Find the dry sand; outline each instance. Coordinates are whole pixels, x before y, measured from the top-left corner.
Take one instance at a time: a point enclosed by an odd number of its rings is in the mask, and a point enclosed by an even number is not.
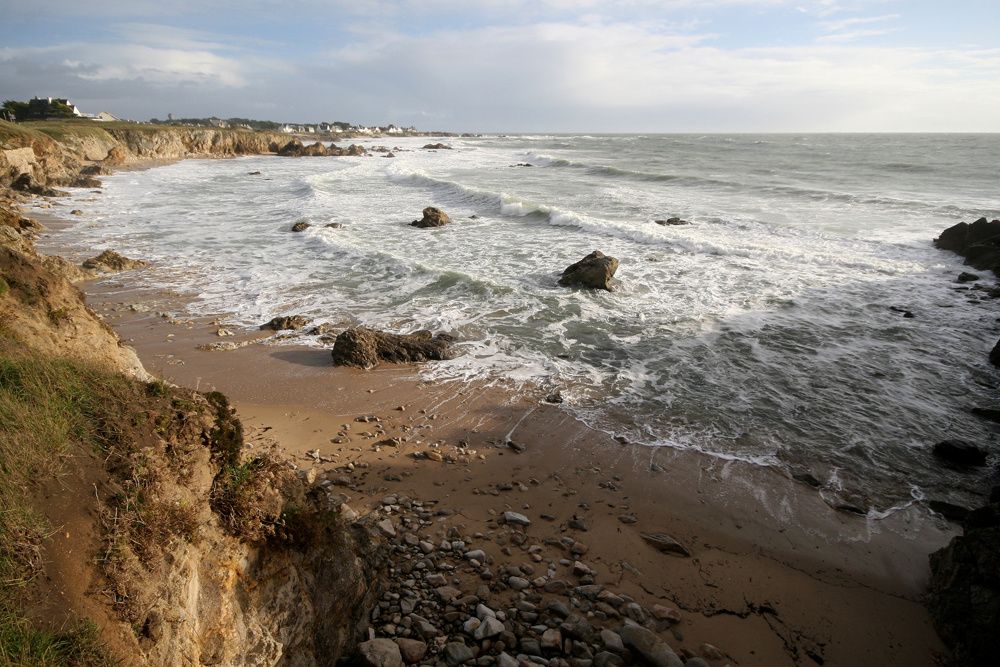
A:
[[[129,273],[85,284],[89,302],[137,351],[148,371],[177,384],[226,392],[236,407],[254,447],[277,443],[304,471],[315,467],[319,478],[336,480],[351,507],[363,513],[377,508],[388,493],[437,503],[456,513],[442,518],[436,540],[452,525],[467,534],[495,535],[498,515],[512,509],[533,519],[527,534],[539,545],[547,537],[571,536],[590,547],[583,560],[597,571],[597,582],[631,595],[648,609],[654,604],[680,608],[682,619],[669,639],[675,648],[695,655],[706,641],[726,654],[712,665],[776,666],[821,664],[839,666],[932,665],[943,650],[920,599],[928,576],[927,554],[946,543],[953,533],[910,508],[880,522],[832,510],[814,490],[767,469],[684,451],[622,445],[526,390],[457,382],[424,382],[414,367],[384,367],[369,371],[331,367],[329,350],[259,341],[232,351],[204,351],[198,346],[229,341],[261,340],[274,332],[219,338],[218,325],[205,318],[185,318],[183,299],[165,292],[132,288]],[[689,558],[659,553],[642,540],[640,532],[665,532],[691,549]],[[58,232],[41,241],[41,249],[79,257],[87,254],[58,247]],[[499,554],[495,569],[527,561],[527,554],[516,548],[510,556]],[[566,557],[557,548],[546,546],[546,562]],[[575,517],[586,523],[587,531],[570,529],[568,521]],[[444,462],[414,457],[425,452],[441,453]],[[507,445],[508,438],[526,447],[519,453]]]

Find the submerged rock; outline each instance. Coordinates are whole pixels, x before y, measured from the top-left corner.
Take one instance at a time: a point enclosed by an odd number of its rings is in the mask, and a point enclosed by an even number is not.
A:
[[[691,223],[678,217],[671,217],[666,219],[661,219],[655,220],[655,223],[662,226],[674,226],[687,225]]]
[[[293,315],[291,316],[279,316],[260,326],[262,330],[268,329],[277,331],[288,330],[296,330],[308,325],[309,319],[301,315]]]
[[[127,258],[112,250],[106,250],[97,256],[86,260],[82,263],[83,268],[103,272],[115,272],[124,271],[147,266],[147,262],[140,260],[135,260]]]
[[[977,446],[966,441],[953,439],[940,442],[935,445],[933,449],[934,456],[948,463],[970,466],[981,466],[986,464],[986,452]]]
[[[429,228],[440,227],[450,223],[450,217],[443,211],[435,207],[426,207],[422,212],[423,217],[419,220],[414,220],[410,225],[419,228]]]
[[[618,259],[605,255],[600,251],[595,250],[581,260],[567,267],[562,274],[558,284],[565,286],[581,286],[596,289],[603,289],[611,291],[610,283],[616,272],[619,265]]]
[[[452,147],[443,143],[430,143],[432,144],[427,144],[423,146],[424,149],[435,150],[451,150]]]
[[[331,353],[334,365],[354,366],[368,369],[377,366],[380,362],[401,363],[421,362],[431,360],[445,360],[451,358],[450,347],[454,340],[450,335],[440,333],[435,335],[428,331],[419,331],[412,334],[395,334],[361,327],[346,330],[338,335]]]

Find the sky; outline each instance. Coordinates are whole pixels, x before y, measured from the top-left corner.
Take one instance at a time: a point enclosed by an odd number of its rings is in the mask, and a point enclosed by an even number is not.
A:
[[[27,99],[34,96],[68,97],[85,112],[105,111],[136,120],[173,117],[246,117],[287,122],[339,121],[475,132],[1000,132],[1000,0],[241,0],[71,0],[0,0],[0,99]]]

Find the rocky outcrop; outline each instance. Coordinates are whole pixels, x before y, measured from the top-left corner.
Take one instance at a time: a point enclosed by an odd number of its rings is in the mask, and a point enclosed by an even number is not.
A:
[[[359,327],[346,330],[337,336],[332,352],[333,364],[341,366],[353,366],[367,369],[375,367],[381,362],[398,363],[411,363],[432,360],[444,360],[452,358],[450,347],[454,340],[450,335],[440,333],[435,335],[428,331],[419,331],[412,334],[396,334]]]
[[[934,242],[935,247],[954,252],[965,258],[965,263],[981,270],[990,270],[996,273],[1000,270],[1000,220],[988,221],[985,217],[979,219],[972,223],[961,222],[945,230]]]
[[[594,289],[612,290],[611,281],[617,270],[619,262],[616,258],[604,255],[601,251],[594,251],[579,261],[571,265],[564,270],[559,281],[560,286],[579,286]]]
[[[423,146],[424,149],[433,150],[451,150],[452,147],[443,143],[430,143]]]
[[[440,227],[450,223],[451,219],[445,212],[435,207],[426,207],[422,212],[423,217],[419,220],[415,220],[409,224],[412,226],[420,228],[431,228]]]
[[[311,223],[301,221],[294,224],[291,228],[291,232],[302,232],[311,227]]]
[[[687,225],[691,223],[678,217],[671,217],[666,219],[659,219],[655,220],[655,223],[662,226],[674,226]]]
[[[984,665],[995,664],[997,657],[997,637],[1000,630],[1000,501],[995,489],[989,504],[968,514],[963,521],[964,534],[953,538],[949,545],[930,556],[931,576],[927,603],[942,640],[952,648],[956,665]]]
[[[101,273],[109,273],[120,272],[144,267],[149,264],[142,260],[129,259],[112,250],[105,250],[97,256],[86,260],[82,264],[83,268]]]

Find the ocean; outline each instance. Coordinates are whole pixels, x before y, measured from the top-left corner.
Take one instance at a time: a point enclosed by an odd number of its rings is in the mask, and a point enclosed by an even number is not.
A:
[[[956,282],[962,259],[932,246],[932,239],[955,222],[1000,216],[1000,135],[540,135],[443,138],[452,150],[423,150],[438,138],[387,138],[357,143],[390,147],[396,157],[249,157],[230,160],[194,160],[106,177],[103,195],[74,190],[72,205],[86,214],[68,233],[71,242],[95,251],[106,248],[155,262],[150,270],[128,275],[129,282],[174,289],[191,297],[190,313],[220,315],[229,326],[253,328],[277,315],[300,314],[341,327],[359,324],[401,332],[425,329],[450,332],[460,340],[456,360],[426,365],[422,372],[433,378],[500,382],[562,393],[562,407],[594,427],[643,446],[685,448],[815,477],[830,504],[852,504],[876,518],[929,498],[970,506],[983,496],[986,477],[945,469],[930,454],[934,442],[953,437],[995,447],[996,428],[969,413],[970,407],[996,405],[999,374],[986,357],[1000,334],[1000,309],[984,292]],[[615,292],[596,292],[559,287],[561,270],[595,249],[620,259]],[[433,231],[408,226],[430,204],[447,211],[454,223]],[[313,225],[303,233],[289,231],[302,220]],[[656,224],[674,216],[691,224]],[[303,335],[294,342],[321,345]]]

